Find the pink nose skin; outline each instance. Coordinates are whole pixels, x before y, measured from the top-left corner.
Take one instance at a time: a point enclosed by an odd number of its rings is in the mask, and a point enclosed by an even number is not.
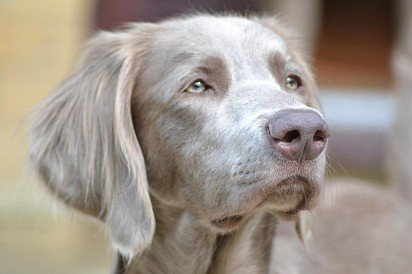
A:
[[[270,118],[267,125],[267,129],[271,145],[282,155],[286,158],[293,161],[312,160],[318,157],[326,147],[327,140],[330,135],[330,130],[325,120],[315,111],[307,109],[297,110],[299,109],[286,109],[280,111]]]

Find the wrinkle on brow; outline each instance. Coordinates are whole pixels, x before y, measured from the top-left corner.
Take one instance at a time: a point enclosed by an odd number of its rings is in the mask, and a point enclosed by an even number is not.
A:
[[[275,78],[278,83],[282,83],[285,78],[286,78],[286,66],[287,62],[283,55],[282,54],[278,53],[273,53],[269,55],[268,63],[269,65],[270,70],[272,74]]]
[[[202,66],[198,68],[202,73],[206,75],[210,80],[216,83],[220,90],[225,91],[229,89],[231,83],[231,79],[227,63],[220,57],[216,56],[210,56],[202,61]]]
[[[186,61],[193,59],[194,55],[194,53],[190,52],[182,52],[173,56],[172,57],[172,64],[188,62]]]

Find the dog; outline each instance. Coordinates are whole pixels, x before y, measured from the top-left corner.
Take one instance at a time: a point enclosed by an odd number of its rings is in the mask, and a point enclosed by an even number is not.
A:
[[[320,110],[317,93],[312,75],[299,54],[287,43],[286,32],[274,19],[199,15],[163,21],[157,24],[143,23],[132,24],[116,32],[102,32],[90,41],[77,70],[61,84],[53,94],[39,106],[31,133],[30,159],[42,180],[57,197],[71,207],[103,220],[113,246],[128,262],[128,273],[232,273],[239,270],[244,273],[267,272],[276,215],[295,216],[299,211],[312,208],[316,202],[322,181],[325,162],[325,148],[330,132]]]
[[[70,207],[101,220],[106,228],[111,244],[120,256],[114,273],[264,273],[282,271],[282,263],[276,264],[281,256],[273,243],[288,239],[289,235],[275,237],[275,229],[282,219],[295,220],[302,239],[301,215],[316,206],[323,188],[323,177],[326,159],[325,152],[330,131],[323,116],[314,79],[287,28],[274,18],[199,14],[152,23],[135,23],[113,32],[100,32],[89,42],[76,70],[36,109],[31,131],[30,162],[51,193]],[[303,257],[298,247],[290,253]]]

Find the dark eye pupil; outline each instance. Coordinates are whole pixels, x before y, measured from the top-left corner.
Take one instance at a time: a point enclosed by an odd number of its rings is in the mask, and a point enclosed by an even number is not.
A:
[[[293,85],[297,83],[295,82],[297,82],[295,78],[291,77],[288,77],[287,82],[289,85]]]
[[[197,81],[193,83],[192,86],[193,88],[198,89],[202,88],[204,86],[202,82],[201,81]]]
[[[286,82],[286,86],[291,89],[297,89],[300,85],[299,81],[296,77],[290,76],[288,78],[287,76]]]

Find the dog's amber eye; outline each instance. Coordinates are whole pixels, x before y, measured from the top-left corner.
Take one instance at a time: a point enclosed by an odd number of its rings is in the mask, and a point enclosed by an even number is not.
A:
[[[294,90],[298,89],[301,85],[301,81],[299,77],[294,75],[291,75],[287,77],[286,81],[285,86],[287,89]]]
[[[201,80],[197,80],[195,81],[189,85],[189,87],[184,91],[194,93],[199,93],[203,92],[207,89],[207,85]]]

